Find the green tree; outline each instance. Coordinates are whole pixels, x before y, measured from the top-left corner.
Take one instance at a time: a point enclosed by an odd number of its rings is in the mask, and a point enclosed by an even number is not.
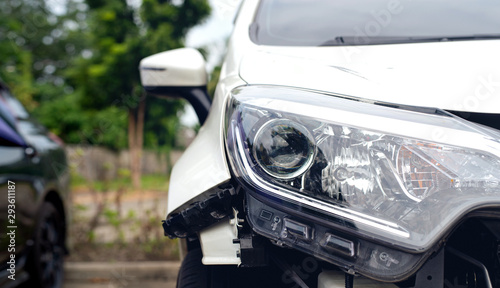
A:
[[[132,171],[134,186],[138,187],[140,176],[140,157],[143,144],[153,148],[172,147],[178,125],[176,112],[184,106],[181,101],[147,98],[140,85],[138,69],[139,60],[149,55],[183,46],[183,40],[188,29],[198,23],[209,14],[210,9],[206,0],[185,0],[179,4],[163,0],[144,0],[140,7],[130,7],[125,0],[66,0],[55,6],[48,6],[46,0],[2,0],[0,7],[0,76],[12,89],[14,93],[21,101],[42,123],[68,143],[83,143],[103,145],[116,150],[129,147],[132,155]]]
[[[131,174],[134,187],[140,187],[140,176],[141,156],[144,138],[144,125],[146,110],[146,96],[140,84],[138,66],[141,59],[149,55],[166,50],[182,47],[184,37],[188,29],[199,23],[210,13],[210,7],[206,0],[185,0],[179,4],[174,4],[170,1],[162,0],[143,0],[139,9],[135,9],[127,4],[126,0],[87,0],[88,9],[88,31],[86,35],[90,44],[88,55],[77,60],[68,74],[79,95],[82,107],[87,110],[104,110],[110,107],[117,107],[126,113],[128,120],[128,145],[131,155]],[[163,109],[164,115],[173,115],[180,105],[174,101],[174,109]],[[148,108],[149,112],[162,113],[153,109]],[[158,120],[148,118],[149,122]],[[155,126],[151,124],[145,126],[150,127]]]
[[[79,27],[77,15],[86,8],[77,3],[70,0],[66,2],[66,6],[60,6],[65,10],[64,14],[58,15],[48,7],[45,0],[2,0],[0,4],[0,54],[2,58],[0,62],[0,76],[12,89],[15,94],[29,110],[33,110],[43,98],[42,87],[50,85],[54,87],[45,91],[54,94],[61,94],[66,87],[62,74],[72,57],[78,52],[79,42],[77,37],[72,37],[76,34],[75,27]],[[70,26],[70,21],[74,24]]]
[[[66,82],[66,72],[73,62],[85,49],[85,39],[81,36],[86,26],[86,17],[87,5],[78,1],[68,0],[56,7],[48,7],[45,0],[5,0],[0,3],[0,56],[0,76],[9,86],[17,97],[29,111],[53,132],[62,137],[68,143],[80,143],[83,135],[90,135],[96,125],[93,117],[78,105],[78,95],[73,92],[73,87]],[[53,10],[57,8],[58,12]]]

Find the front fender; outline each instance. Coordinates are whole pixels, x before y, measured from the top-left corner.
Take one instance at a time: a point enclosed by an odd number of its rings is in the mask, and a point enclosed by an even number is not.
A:
[[[209,191],[223,183],[228,182],[231,178],[226,157],[223,132],[224,118],[224,109],[227,96],[232,88],[245,84],[238,76],[232,76],[220,81],[217,87],[215,94],[214,101],[211,107],[207,120],[200,130],[197,136],[178,161],[174,167],[171,173],[168,200],[168,209],[167,214],[169,215],[202,196],[204,192]]]

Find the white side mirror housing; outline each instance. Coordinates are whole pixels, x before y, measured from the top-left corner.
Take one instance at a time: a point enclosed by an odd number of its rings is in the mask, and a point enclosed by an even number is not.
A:
[[[146,88],[161,87],[199,87],[207,85],[207,76],[205,60],[198,50],[191,48],[181,48],[152,55],[143,59],[140,63],[140,73],[142,85]]]
[[[178,97],[186,99],[194,108],[202,125],[208,116],[211,104],[211,100],[207,91],[207,79],[206,64],[204,58],[198,50],[191,48],[181,48],[152,55],[141,60],[139,67],[142,86],[149,93],[161,97]]]

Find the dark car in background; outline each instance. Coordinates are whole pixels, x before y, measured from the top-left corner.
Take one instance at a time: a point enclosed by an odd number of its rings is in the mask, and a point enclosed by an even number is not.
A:
[[[68,194],[69,173],[62,141],[31,118],[25,109],[4,84],[0,82],[0,229],[0,287],[13,287],[24,283],[30,287],[61,287],[63,278],[63,258],[67,251],[65,243],[68,214],[65,205]]]

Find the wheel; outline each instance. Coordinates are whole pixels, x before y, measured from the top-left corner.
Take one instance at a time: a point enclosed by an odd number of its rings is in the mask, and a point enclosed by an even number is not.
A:
[[[202,255],[201,249],[198,248],[187,253],[185,257],[182,262],[178,275],[177,280],[177,288],[208,288],[208,278],[209,268],[201,263]]]
[[[236,266],[226,266],[220,265],[208,266],[202,265],[202,252],[199,248],[188,252],[182,263],[178,274],[177,283],[177,288],[223,288],[270,287],[290,287],[283,282],[281,277],[283,273],[274,266],[258,268],[239,268]]]
[[[35,229],[34,245],[29,262],[28,272],[30,273],[30,278],[29,283],[30,287],[51,288],[57,288],[62,287],[64,267],[63,267],[65,251],[64,246],[64,223],[61,216],[52,203],[44,202],[41,207]]]

